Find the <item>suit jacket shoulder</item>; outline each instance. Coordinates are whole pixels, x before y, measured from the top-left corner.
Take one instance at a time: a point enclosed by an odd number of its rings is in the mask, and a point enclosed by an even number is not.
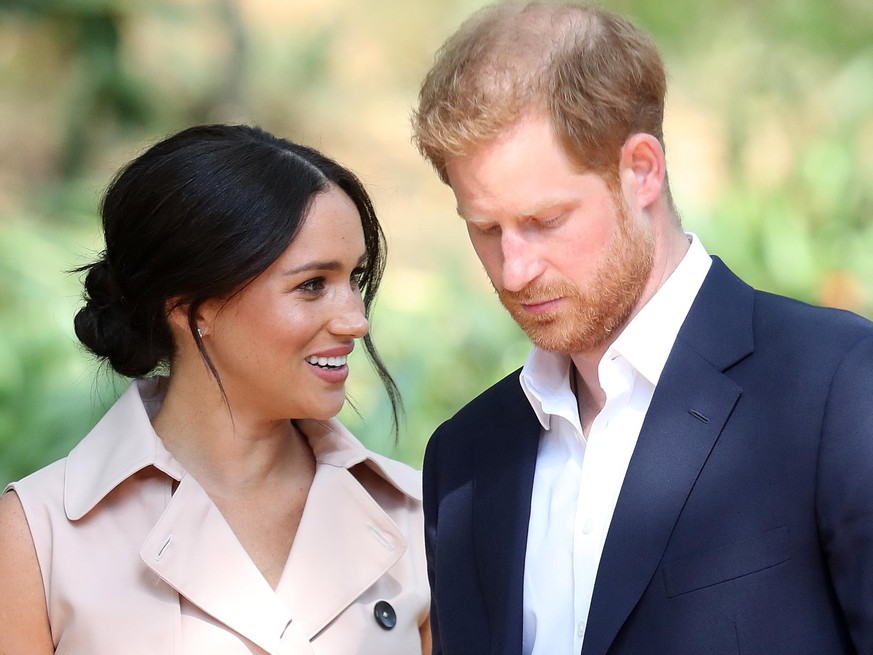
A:
[[[478,433],[493,425],[505,412],[532,411],[521,387],[519,377],[521,372],[520,368],[512,372],[470,401],[442,424],[437,430],[435,434],[462,432],[468,437],[473,433]]]

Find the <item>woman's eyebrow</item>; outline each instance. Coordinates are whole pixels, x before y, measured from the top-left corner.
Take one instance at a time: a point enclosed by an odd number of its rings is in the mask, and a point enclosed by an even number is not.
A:
[[[313,271],[332,271],[341,270],[343,267],[343,263],[337,260],[321,261],[317,260],[304,263],[298,266],[286,269],[282,273],[283,276],[297,275],[304,272]],[[357,266],[363,265],[368,257],[366,252],[358,259]]]

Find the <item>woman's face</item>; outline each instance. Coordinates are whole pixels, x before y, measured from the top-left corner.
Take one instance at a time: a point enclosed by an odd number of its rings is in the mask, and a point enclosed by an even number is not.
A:
[[[352,351],[355,339],[363,336],[369,331],[358,281],[367,262],[360,214],[349,197],[335,186],[314,198],[302,227],[290,245],[275,262],[228,302],[210,301],[203,306],[204,344],[219,374],[234,415],[241,413],[255,419],[272,420],[291,418],[330,418],[339,412],[345,400],[344,383],[348,375],[347,357]]]

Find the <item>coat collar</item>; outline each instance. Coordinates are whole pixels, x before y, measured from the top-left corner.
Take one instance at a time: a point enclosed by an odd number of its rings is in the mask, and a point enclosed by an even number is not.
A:
[[[165,393],[165,378],[157,377],[134,381],[91,431],[68,455],[65,468],[64,505],[67,516],[72,521],[80,520],[116,487],[142,469],[152,465],[177,481],[184,475],[184,470],[166,449],[152,428],[150,418],[156,414]]]
[[[167,450],[153,429],[150,420],[157,413],[166,392],[166,377],[136,379],[82,441],[71,451],[66,460],[64,504],[68,519],[75,521],[81,519],[121,483],[142,469],[153,466],[178,482],[186,472]],[[417,501],[421,500],[420,476],[407,466],[368,450],[335,418],[326,421],[304,420],[297,421],[298,426],[308,439],[318,462],[335,467],[349,469],[358,464],[366,465],[402,493]]]
[[[329,466],[346,469],[350,469],[359,464],[364,464],[406,496],[420,502],[422,497],[420,473],[406,465],[366,449],[338,419],[322,421],[308,419],[295,421],[296,425],[307,437],[318,462]]]
[[[420,478],[412,468],[368,451],[338,420],[297,422],[308,439],[317,459],[316,472],[292,549],[276,591],[270,587],[199,483],[171,456],[151,427],[150,419],[159,409],[166,386],[162,378],[135,381],[66,460],[65,509],[70,520],[79,520],[98,505],[113,489],[142,469],[153,465],[179,484],[139,550],[142,562],[182,597],[269,653],[310,652],[309,642],[404,555],[408,545],[401,530],[350,470],[360,464],[368,467],[414,504],[420,500]]]
[[[674,344],[649,408],[619,496],[599,567],[581,655],[604,655],[651,580],[661,561],[674,526],[685,502],[743,390],[723,372],[750,354],[754,347],[752,332],[754,291],[733,275],[720,260],[714,258],[712,267]]]

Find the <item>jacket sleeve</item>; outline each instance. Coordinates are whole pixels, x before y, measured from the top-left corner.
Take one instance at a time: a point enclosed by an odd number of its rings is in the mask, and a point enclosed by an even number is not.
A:
[[[835,591],[857,652],[873,653],[873,336],[867,336],[847,352],[834,376],[828,397],[820,444],[817,484],[817,506],[819,533]]]

